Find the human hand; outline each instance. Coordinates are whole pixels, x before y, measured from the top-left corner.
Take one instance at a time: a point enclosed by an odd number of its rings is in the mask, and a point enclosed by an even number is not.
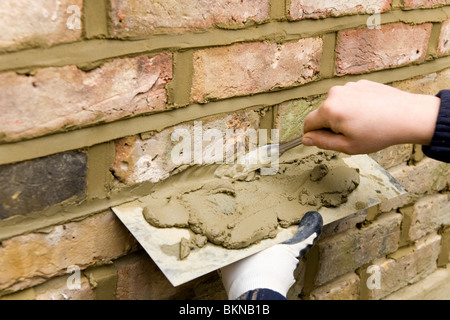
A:
[[[366,154],[381,150],[392,145],[409,143],[427,145],[431,142],[434,133],[440,106],[440,99],[434,96],[422,95],[408,93],[389,86],[365,80],[350,82],[343,86],[336,86],[330,89],[327,98],[319,108],[308,115],[305,120],[303,143],[307,146],[315,146],[322,149],[339,151],[348,154]]]

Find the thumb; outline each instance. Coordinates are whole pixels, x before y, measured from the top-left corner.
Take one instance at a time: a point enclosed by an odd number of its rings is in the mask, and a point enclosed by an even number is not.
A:
[[[345,153],[346,148],[347,144],[346,137],[341,134],[337,134],[329,130],[314,130],[316,131],[311,131],[307,133],[303,136],[303,141],[304,145],[309,146],[314,146],[326,150],[332,150]]]

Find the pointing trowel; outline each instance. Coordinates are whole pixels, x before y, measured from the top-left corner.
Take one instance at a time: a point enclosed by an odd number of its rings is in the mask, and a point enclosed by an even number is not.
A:
[[[187,258],[183,259],[176,255],[168,253],[167,248],[173,248],[179,245],[183,238],[188,239],[192,232],[187,229],[179,228],[157,228],[148,223],[143,217],[143,205],[152,195],[112,208],[117,216],[129,230],[158,266],[173,286],[177,286],[197,278],[291,238],[295,233],[298,227],[294,225],[288,228],[279,228],[276,237],[260,241],[243,249],[227,249],[209,242],[202,248],[191,252]],[[351,168],[358,168],[360,175],[360,184],[350,196],[347,202],[336,208],[329,208],[323,207],[317,210],[323,216],[324,226],[357,213],[364,214],[364,210],[385,201],[399,196],[405,193],[405,189],[385,170],[371,158],[365,155],[343,157],[343,161]],[[168,184],[169,190],[171,185],[192,185],[192,183],[209,183],[218,179],[215,173],[219,165],[192,167],[162,182]],[[301,137],[289,142],[266,147],[280,154],[279,164],[290,163],[308,154],[316,154],[322,151],[314,147],[301,147]],[[257,193],[251,196],[258,197]],[[365,204],[362,208],[361,203]]]

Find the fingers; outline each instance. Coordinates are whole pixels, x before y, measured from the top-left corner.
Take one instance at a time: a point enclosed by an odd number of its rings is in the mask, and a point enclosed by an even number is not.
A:
[[[341,134],[337,134],[329,130],[316,130],[306,133],[303,137],[303,143],[307,146],[314,146],[326,150],[332,150],[349,154],[352,154],[352,151],[348,142],[348,140],[345,136]]]
[[[329,150],[333,150],[350,154],[356,154],[358,146],[352,138],[359,137],[356,131],[360,130],[360,126],[355,125],[354,117],[356,113],[360,112],[361,95],[365,86],[372,85],[367,81],[360,81],[356,83],[350,82],[342,86],[334,86],[328,92],[327,98],[317,110],[311,112],[305,119],[303,128],[304,134],[303,143],[308,146],[315,146],[322,149]]]
[[[306,117],[304,123],[303,130],[305,134],[311,131],[318,130],[324,128],[324,119],[321,118],[317,109],[309,113]]]
[[[329,129],[337,133],[342,133],[339,131],[340,127],[340,122],[346,117],[345,112],[341,110],[343,105],[346,105],[342,101],[342,97],[346,96],[344,86],[334,86],[329,90],[328,95],[326,99],[319,108],[313,111],[305,118],[304,127],[304,133],[311,131],[323,129]]]
[[[331,127],[330,121],[329,117],[326,116],[322,110],[323,108],[323,104],[319,109],[315,110],[308,114],[309,115],[305,118],[303,130],[304,130],[304,133],[309,133],[307,132],[323,129],[330,129]]]

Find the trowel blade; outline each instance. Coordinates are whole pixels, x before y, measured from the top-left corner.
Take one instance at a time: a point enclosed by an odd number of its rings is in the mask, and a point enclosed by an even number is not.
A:
[[[182,260],[176,255],[168,253],[167,248],[179,245],[182,238],[190,238],[188,229],[172,228],[157,228],[151,225],[144,219],[142,205],[146,199],[141,199],[112,208],[114,212],[154,261],[173,286],[177,286],[197,278],[291,238],[297,229],[297,225],[286,229],[279,227],[279,232],[276,238],[264,240],[243,249],[229,249],[209,243],[201,249],[192,251],[188,257]],[[366,154],[342,159],[350,166],[360,170],[360,185],[349,197],[349,201],[337,208],[322,208],[318,210],[321,214],[325,225],[354,214],[364,208],[355,209],[357,202],[366,204],[366,209],[382,202],[399,196],[405,193],[405,189],[385,170]]]

